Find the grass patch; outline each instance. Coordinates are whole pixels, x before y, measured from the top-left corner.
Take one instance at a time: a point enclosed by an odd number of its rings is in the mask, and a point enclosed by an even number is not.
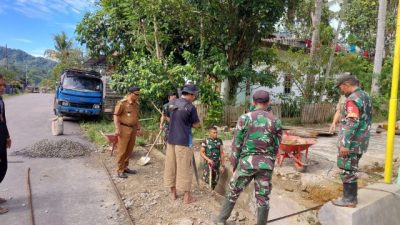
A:
[[[115,131],[113,122],[108,120],[100,120],[98,121],[85,121],[81,122],[80,127],[84,130],[90,141],[91,141],[100,146],[108,144],[107,140],[102,136],[101,131],[104,133],[112,133]]]
[[[382,114],[379,114],[377,113],[373,115],[372,118],[372,122],[374,123],[378,123],[387,122],[388,118],[388,117]],[[399,118],[398,116],[397,118]]]
[[[192,132],[194,139],[204,139],[208,137],[208,131],[209,130],[205,129],[204,130],[200,128],[198,129],[192,129]],[[229,131],[227,132],[219,131],[218,134],[218,138],[222,139],[223,140],[231,140],[233,136],[233,132]]]
[[[135,145],[142,146],[142,147],[146,145],[147,142],[146,139],[140,136],[136,137],[136,140]]]
[[[100,132],[107,133],[115,133],[114,123],[110,120],[102,119],[103,120],[91,121],[82,121],[80,125],[85,132],[89,139],[91,141],[100,146],[107,145],[108,143],[105,137]],[[149,137],[154,136],[154,133],[158,133],[159,129],[159,124],[155,117],[150,117],[140,122],[141,126],[141,135],[136,138],[136,145],[145,146],[149,141]]]

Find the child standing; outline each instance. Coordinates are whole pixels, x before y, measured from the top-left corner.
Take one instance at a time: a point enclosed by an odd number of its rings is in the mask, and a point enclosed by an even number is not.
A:
[[[212,173],[211,182],[211,188],[214,189],[218,182],[220,172],[223,173],[224,171],[224,160],[223,144],[222,140],[217,137],[217,130],[214,126],[209,129],[209,136],[202,144],[200,152],[201,157],[206,161],[203,172],[203,179],[208,185],[210,181],[210,168]]]

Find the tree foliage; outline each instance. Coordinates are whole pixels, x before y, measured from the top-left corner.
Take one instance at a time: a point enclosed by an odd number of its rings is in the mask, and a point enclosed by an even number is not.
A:
[[[254,70],[252,66],[259,63],[264,62],[269,63],[271,60],[271,55],[267,54],[259,54],[259,50],[262,45],[261,38],[266,37],[274,31],[274,26],[282,16],[287,2],[285,1],[262,0],[254,1],[244,1],[237,0],[233,1],[202,1],[199,8],[204,16],[204,31],[207,35],[205,37],[206,46],[213,46],[226,55],[226,59],[229,70],[227,86],[224,95],[224,100],[234,104],[238,85],[242,82],[249,80],[254,84],[271,85],[271,83],[266,82],[265,76],[271,76],[271,71],[265,71],[261,74]]]
[[[344,33],[348,35],[348,42],[359,45],[362,49],[370,50],[375,48],[376,35],[377,29],[377,20],[378,14],[379,0],[353,0],[349,2],[349,7],[347,7],[344,20],[345,20],[346,25],[344,29]],[[387,7],[388,10],[386,18],[386,42],[385,40],[386,51],[393,44],[395,36],[394,37],[395,29],[395,21],[397,10],[397,1],[389,0]],[[386,54],[390,54],[392,51],[387,51]]]
[[[53,36],[54,42],[54,49],[47,49],[44,54],[48,57],[58,61],[58,64],[53,68],[52,73],[52,79],[57,80],[59,76],[64,69],[71,68],[81,68],[83,60],[83,54],[81,50],[73,47],[73,40],[69,39],[65,32],[62,32]]]
[[[0,67],[0,74],[4,75],[7,82],[8,81],[16,79],[17,75],[17,73],[4,67]]]
[[[138,1],[122,0],[118,2],[107,0],[100,0],[98,3],[99,9],[92,13],[86,14],[77,28],[78,40],[87,47],[91,56],[106,55],[116,71],[121,76],[127,75],[129,62],[139,55],[149,60],[157,59],[162,63],[167,59],[173,62],[166,64],[170,68],[164,68],[164,72],[170,70],[176,66],[184,66],[188,63],[183,54],[188,51],[197,58],[197,62],[191,64],[197,71],[197,75],[203,79],[196,79],[200,81],[209,78],[216,79],[216,83],[228,77],[230,85],[228,98],[232,100],[236,97],[236,89],[239,83],[246,80],[250,80],[255,83],[270,84],[272,79],[266,78],[271,73],[258,73],[252,69],[252,65],[261,62],[269,63],[271,55],[257,52],[261,44],[261,38],[272,32],[275,24],[282,15],[285,8],[286,1],[259,0],[255,1],[191,1],[177,0],[155,1]],[[225,73],[217,74],[209,68],[217,68],[212,65],[208,65],[209,61],[218,61],[220,68],[227,68]]]

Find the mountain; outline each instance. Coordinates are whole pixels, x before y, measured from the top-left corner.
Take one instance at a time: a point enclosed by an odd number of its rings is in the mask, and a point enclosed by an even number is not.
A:
[[[51,78],[51,71],[58,62],[41,57],[35,57],[21,50],[17,49],[13,49],[2,47],[0,45],[0,68],[5,68],[8,63],[8,70],[14,72],[16,75],[16,79],[20,79],[25,80],[26,76],[30,84],[37,84],[43,79],[47,79]]]

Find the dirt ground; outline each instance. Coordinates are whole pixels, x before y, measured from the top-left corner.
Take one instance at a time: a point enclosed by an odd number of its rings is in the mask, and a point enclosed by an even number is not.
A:
[[[131,167],[138,171],[138,175],[132,175],[127,179],[120,179],[113,174],[113,178],[116,183],[133,218],[138,225],[154,224],[165,225],[190,225],[211,224],[210,217],[212,213],[217,213],[223,200],[223,196],[215,192],[211,192],[207,186],[200,180],[200,187],[193,180],[195,203],[187,205],[183,203],[183,193],[178,193],[178,199],[174,201],[169,198],[167,190],[163,187],[163,175],[164,157],[162,152],[156,150],[152,154],[151,163],[145,166],[136,165],[136,160],[145,155],[147,149],[143,147],[136,147],[131,162]],[[321,204],[341,196],[342,186],[339,176],[339,172],[334,161],[326,157],[310,152],[309,156],[310,160],[307,172],[301,173],[296,171],[290,159],[286,159],[282,166],[276,166],[273,178],[273,193],[285,199],[291,199],[305,209]],[[359,186],[361,188],[369,184],[383,181],[383,164],[376,162],[361,167],[360,171]],[[256,218],[246,209],[236,207],[231,217],[228,221],[230,225],[246,225],[255,224]],[[297,217],[298,224],[319,225],[316,209]],[[102,155],[110,171],[114,171],[115,162],[114,157],[110,157],[107,149]],[[398,169],[399,161],[396,157],[394,167]],[[274,222],[273,224],[292,224]]]
[[[199,225],[206,225],[211,224],[210,217],[212,213],[217,213],[220,207],[219,203],[223,198],[215,192],[210,192],[209,188],[200,180],[200,186],[197,186],[195,179],[193,185],[195,202],[191,204],[183,204],[183,193],[178,192],[178,197],[175,201],[170,199],[168,190],[163,185],[163,179],[164,161],[162,153],[154,151],[151,157],[150,163],[144,166],[136,165],[136,160],[145,155],[146,149],[140,147],[136,147],[132,158],[130,167],[138,171],[137,175],[131,175],[126,179],[122,179],[117,177],[115,172],[112,173],[113,179],[117,186],[131,215],[134,219],[136,225],[175,225],[173,224],[182,225],[188,224]],[[233,219],[237,218],[237,221],[230,221],[229,225],[243,225],[255,223],[254,218],[246,212],[237,213],[235,209],[233,213]],[[110,171],[115,171],[115,161],[114,157],[110,157],[108,152],[104,152],[102,157]]]

